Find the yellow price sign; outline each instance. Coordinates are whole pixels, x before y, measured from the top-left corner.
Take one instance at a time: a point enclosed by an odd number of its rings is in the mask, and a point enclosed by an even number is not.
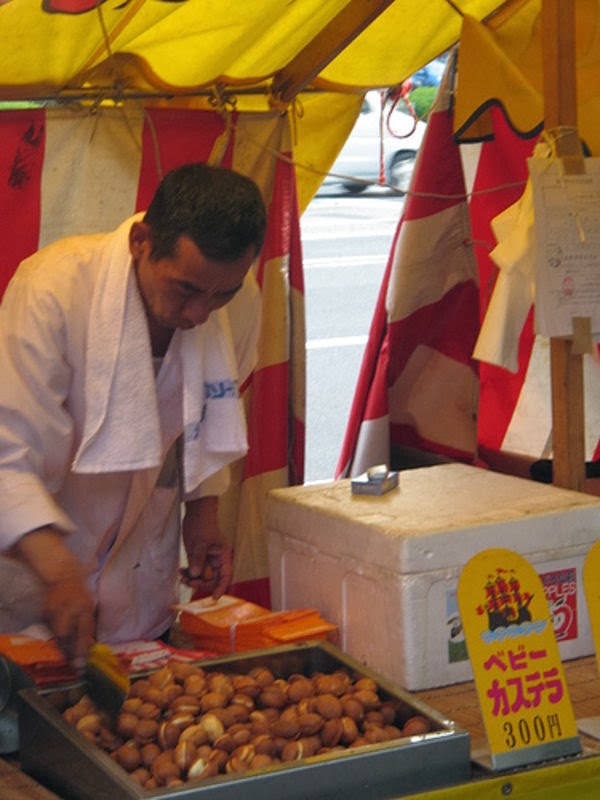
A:
[[[511,551],[498,548],[484,551],[473,557],[462,570],[458,585],[458,604],[491,754],[492,766],[496,769],[506,769],[580,753],[581,746],[546,596],[540,577],[526,559]]]
[[[593,639],[597,657],[600,652],[600,540],[593,544],[588,553],[584,563],[583,572],[584,589],[589,616]]]

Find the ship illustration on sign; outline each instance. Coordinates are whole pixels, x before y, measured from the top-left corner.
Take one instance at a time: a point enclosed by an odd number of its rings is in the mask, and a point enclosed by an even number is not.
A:
[[[476,608],[479,615],[487,615],[487,631],[481,634],[485,640],[496,639],[502,639],[530,632],[543,630],[546,624],[545,620],[533,621],[530,606],[534,595],[521,585],[518,575],[514,569],[506,569],[497,567],[494,574],[489,574],[484,589],[485,601]]]

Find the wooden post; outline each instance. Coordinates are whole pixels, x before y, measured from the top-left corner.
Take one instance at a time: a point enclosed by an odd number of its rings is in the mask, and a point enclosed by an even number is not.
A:
[[[393,0],[352,0],[295,56],[293,60],[273,76],[272,87],[272,94],[279,102],[288,103],[346,47],[372,22],[392,4]]]
[[[555,137],[557,156],[561,157],[566,174],[583,173],[585,168],[581,146],[577,131],[577,107],[575,41],[575,0],[542,0],[542,14],[544,81],[544,124],[547,131],[561,134]],[[583,492],[585,479],[584,392],[583,385],[583,354],[574,352],[572,337],[564,338],[553,337],[550,342],[551,354],[552,415],[553,427],[553,484]]]

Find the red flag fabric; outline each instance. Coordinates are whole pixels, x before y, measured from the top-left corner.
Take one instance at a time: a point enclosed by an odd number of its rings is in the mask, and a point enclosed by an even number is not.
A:
[[[259,361],[248,392],[249,405],[249,448],[241,480],[233,486],[240,492],[235,504],[237,512],[234,568],[235,582],[230,589],[231,593],[270,608],[268,545],[265,521],[266,500],[270,490],[302,483],[304,478],[305,424],[305,341],[304,290],[298,211],[293,170],[291,159],[278,162],[275,171],[276,177],[265,245],[257,276],[263,298],[263,321]]]
[[[548,340],[534,334],[533,308],[527,317],[518,342],[518,369],[514,373],[501,366],[472,360],[471,355],[495,285],[497,269],[489,254],[496,244],[491,220],[522,197],[528,176],[527,159],[534,150],[535,140],[518,138],[499,109],[490,109],[494,135],[480,147],[469,208],[472,233],[464,216],[464,188],[457,146],[452,136],[451,113],[442,112],[439,101],[430,120],[385,275],[360,373],[336,476],[356,475],[376,463],[399,463],[409,450],[408,465],[426,463],[431,454],[493,466],[502,464],[525,475],[530,461],[551,456],[552,402]],[[586,459],[596,459],[600,453],[600,411],[597,400],[600,383],[600,359],[590,356],[584,360]],[[420,463],[413,449],[426,454]],[[473,248],[460,249],[469,240]]]
[[[478,283],[460,154],[453,138],[447,77],[439,93],[420,152],[379,298],[351,414],[351,418],[336,472],[337,477],[358,474],[377,463],[395,464],[407,449],[431,452],[472,463],[476,455],[477,367],[471,356],[479,325]]]
[[[491,110],[495,137],[482,144],[474,182],[471,212],[473,239],[481,244],[476,249],[480,281],[481,321],[489,305],[497,272],[497,268],[489,256],[490,249],[496,244],[490,222],[506,208],[516,202],[523,193],[528,175],[526,159],[531,155],[536,140],[519,138],[509,127],[503,114],[496,107]],[[534,341],[533,326],[533,313],[530,312],[519,341],[518,371],[514,373],[500,367],[484,362],[480,362],[480,401],[478,431],[479,445],[485,450],[497,451],[501,448],[516,406],[526,373]]]
[[[3,244],[0,259],[0,297],[4,291],[16,265],[37,248],[39,235],[40,201],[40,183],[45,141],[45,116],[43,110],[6,112],[2,114],[2,146],[0,152],[0,238]]]
[[[478,433],[479,455],[483,462],[500,463],[506,456],[524,458],[518,469],[528,474],[528,465],[532,460],[552,457],[552,396],[549,340],[534,333],[534,310],[532,306],[520,333],[517,356],[517,368],[514,373],[500,366],[480,362],[480,403]],[[482,321],[487,310],[495,284],[497,268],[487,253],[496,243],[490,224],[497,215],[521,199],[528,177],[527,159],[533,152],[537,138],[524,139],[517,136],[508,124],[500,108],[491,108],[494,137],[483,143],[474,184],[471,212],[474,241],[489,243],[487,247],[477,247],[480,278]],[[584,380],[585,452],[587,460],[596,459],[600,453],[598,434],[600,427],[600,408],[597,400],[600,389],[600,362],[597,352],[583,359]]]

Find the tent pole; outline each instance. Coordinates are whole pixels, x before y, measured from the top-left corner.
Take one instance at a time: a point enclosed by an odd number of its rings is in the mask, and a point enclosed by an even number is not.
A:
[[[274,99],[284,104],[293,100],[310,82],[321,71],[371,23],[392,4],[393,0],[351,0],[282,70],[273,75],[272,92]]]
[[[544,122],[546,130],[560,132],[556,138],[556,155],[561,158],[565,172],[571,174],[586,172],[580,140],[577,131],[577,110],[575,48],[575,0],[542,0],[543,61],[544,73]],[[553,437],[553,484],[583,492],[585,480],[584,391],[583,386],[583,354],[574,351],[573,337],[552,337],[550,341]]]

